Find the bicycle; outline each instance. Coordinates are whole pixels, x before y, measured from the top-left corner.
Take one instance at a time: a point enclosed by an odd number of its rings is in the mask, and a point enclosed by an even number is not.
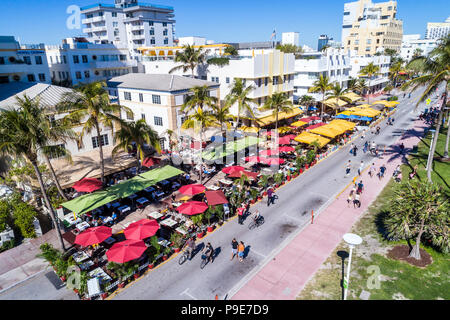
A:
[[[249,230],[251,230],[262,225],[265,221],[263,216],[259,217],[256,221],[253,219],[252,220],[249,224],[248,226]]]
[[[179,261],[179,265],[181,265],[185,262],[190,258],[190,254],[189,250],[185,249],[187,250],[184,250],[182,255],[180,257],[178,263]]]
[[[200,268],[202,269],[207,265],[210,259],[208,258],[210,257],[204,254],[203,253],[201,257],[201,261]],[[214,256],[214,253],[213,254]],[[212,257],[213,259],[213,256]]]

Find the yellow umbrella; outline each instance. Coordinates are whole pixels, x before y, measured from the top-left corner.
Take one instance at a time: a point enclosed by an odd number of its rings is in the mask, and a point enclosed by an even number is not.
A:
[[[239,128],[241,131],[249,133],[257,133],[261,130],[260,129],[256,127],[251,127],[243,126]]]
[[[289,132],[293,130],[292,128],[288,127],[284,126],[286,127],[282,127],[278,128],[279,133],[282,134]]]
[[[400,103],[396,101],[393,101],[389,102],[389,104],[384,105],[389,108],[393,108],[397,105],[400,104]]]
[[[320,147],[322,147],[331,141],[330,140],[319,135],[314,134],[307,132],[303,132],[303,133],[296,137],[294,140],[301,143],[310,144],[314,142],[315,141],[319,143]]]
[[[300,121],[296,121],[298,122],[295,122],[289,125],[296,127],[300,127],[304,126],[308,124],[307,122]]]
[[[385,100],[381,100],[377,101],[371,104],[373,105],[380,104],[384,105],[389,104],[389,101]]]

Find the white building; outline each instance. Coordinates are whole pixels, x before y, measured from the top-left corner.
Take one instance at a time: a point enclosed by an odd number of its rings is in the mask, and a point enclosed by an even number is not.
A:
[[[322,93],[309,93],[308,91],[313,85],[315,81],[319,79],[321,75],[328,77],[330,82],[339,83],[342,87],[346,88],[350,75],[351,67],[350,63],[351,59],[351,55],[349,51],[339,49],[329,48],[322,52],[304,53],[301,59],[295,59],[295,66],[294,89],[294,96],[295,100],[299,99],[301,96],[306,95],[312,96],[315,100],[319,101],[323,99]]]
[[[130,121],[135,121],[143,119],[158,133],[161,138],[161,145],[163,149],[168,147],[166,132],[169,129],[176,132],[181,126],[185,119],[185,114],[181,111],[181,107],[184,103],[188,94],[190,94],[190,89],[196,86],[208,86],[210,90],[210,96],[219,97],[219,84],[206,81],[177,75],[161,74],[146,74],[136,73],[113,78],[107,82],[108,90],[111,96],[115,96],[117,100],[116,102],[131,109],[133,114],[122,112],[121,118]]]
[[[402,45],[400,56],[406,61],[410,61],[416,52],[416,50],[420,49],[421,55],[427,56],[438,44],[438,39],[420,39],[420,34],[415,34],[413,35],[404,35]]]
[[[43,44],[35,45],[21,45],[15,40],[14,36],[0,36],[0,83],[8,83],[14,81],[18,81],[36,83],[34,82],[50,83],[51,80],[44,46]]]
[[[282,45],[289,44],[299,47],[297,46],[300,46],[299,37],[299,33],[297,32],[286,32],[282,33]]]
[[[235,57],[231,57],[228,64],[221,66],[204,64],[196,68],[195,73],[199,78],[213,82],[220,85],[220,100],[224,100],[229,93],[235,79],[240,78],[245,81],[246,86],[252,85],[255,88],[250,92],[249,97],[253,99],[253,104],[255,114],[262,117],[268,114],[262,113],[258,110],[265,102],[269,96],[276,92],[284,92],[293,100],[295,65],[295,59],[294,54],[287,54],[275,49],[261,50],[239,50],[239,56]],[[171,57],[166,57],[166,60],[155,60],[154,54],[149,51],[144,51],[143,63],[145,66],[145,72],[149,74],[167,74],[174,67],[178,65]],[[211,50],[210,54],[214,54],[218,56],[223,52],[223,45],[213,45],[205,48]],[[191,70],[185,72],[178,70],[173,74],[184,75],[191,75]],[[237,104],[230,109],[231,113],[237,115]],[[168,48],[169,52],[176,50]]]
[[[81,83],[87,83],[106,80],[113,77],[133,72],[133,67],[137,67],[137,61],[132,59],[126,47],[120,48],[113,44],[96,44],[85,42],[83,38],[70,38],[63,40],[62,46],[46,46],[46,53],[49,65],[52,82],[56,84],[68,83],[74,85]]]
[[[181,46],[187,45],[196,46],[203,46],[207,44],[207,42],[206,38],[202,37],[199,37],[191,36],[189,37],[179,37],[178,40],[178,45]]]
[[[425,39],[438,39],[442,38],[446,36],[450,33],[450,16],[445,22],[441,23],[433,23],[431,22],[427,24],[427,28],[425,36]]]
[[[136,0],[115,0],[115,5],[105,4],[95,4],[81,8],[81,12],[85,17],[81,22],[86,26],[83,30],[91,43],[112,43],[121,47],[126,46],[129,50],[133,58],[139,59],[138,48],[144,46],[169,46],[173,45],[174,35],[175,31],[174,26],[175,22],[174,17],[174,7],[145,3],[141,3]]]
[[[361,78],[367,80],[367,85],[370,85],[370,94],[376,93],[382,90],[389,82],[389,80],[390,56],[386,56],[382,55],[374,56],[366,57],[368,56],[360,56],[356,55],[356,52],[352,51],[351,53],[350,64],[351,68],[350,73],[351,78]],[[369,79],[360,75],[360,71],[370,63],[372,63],[380,68],[379,75],[373,77]]]

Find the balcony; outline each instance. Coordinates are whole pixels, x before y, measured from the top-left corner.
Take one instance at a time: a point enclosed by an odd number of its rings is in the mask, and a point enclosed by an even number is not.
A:
[[[140,26],[131,26],[131,31],[139,31],[144,30],[144,26],[142,25],[138,25]]]
[[[125,61],[97,61],[93,63],[93,68],[97,69],[101,69],[120,68],[125,68],[136,67],[137,65],[137,61],[135,60],[129,60]]]
[[[82,23],[85,24],[87,24],[92,23],[105,21],[105,17],[103,16],[97,16],[95,17],[82,19]]]
[[[107,31],[107,27],[105,26],[102,26],[98,27],[93,27],[91,28],[91,32],[103,32]]]
[[[132,40],[145,40],[145,35],[143,34],[132,34],[131,37]]]

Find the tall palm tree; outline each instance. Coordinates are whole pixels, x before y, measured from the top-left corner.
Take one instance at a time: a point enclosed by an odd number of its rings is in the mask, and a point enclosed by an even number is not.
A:
[[[369,85],[369,90],[368,94],[370,95],[371,91],[370,86],[371,88],[371,83],[372,77],[379,75],[380,67],[375,65],[372,61],[371,63],[370,63],[362,69],[360,70],[359,74],[362,76],[368,77]],[[368,96],[368,104],[370,104],[370,96]]]
[[[402,87],[403,90],[411,89],[412,92],[423,86],[427,87],[417,102],[416,107],[417,108],[419,104],[435,93],[438,88],[443,85],[443,100],[436,127],[436,132],[430,148],[430,153],[429,162],[427,165],[427,176],[429,181],[431,182],[431,175],[432,163],[442,122],[444,110],[446,106],[447,101],[450,76],[450,35],[440,40],[438,46],[430,52],[430,54],[426,57],[419,57],[413,60],[408,64],[407,68],[412,67],[421,71],[422,75],[405,83]],[[444,158],[448,158],[448,148],[450,133],[447,133],[446,147],[445,149]]]
[[[324,108],[324,103],[326,93],[331,90],[332,86],[328,77],[321,74],[319,79],[314,82],[312,87],[310,88],[309,88],[308,92],[313,93],[322,93],[321,110],[321,118],[323,118]]]
[[[298,102],[300,103],[298,104],[305,105],[307,107],[311,106],[315,103],[315,99],[311,96],[307,95],[302,95],[304,96],[301,96]]]
[[[44,201],[56,230],[57,234],[62,250],[66,250],[64,244],[54,210],[49,200],[46,188],[44,184],[42,174],[39,168],[38,160],[38,156],[42,148],[48,141],[48,134],[45,132],[46,128],[42,124],[46,122],[46,116],[42,108],[27,97],[24,97],[23,101],[17,109],[4,110],[0,112],[0,151],[9,155],[15,158],[24,158],[31,163],[36,175]]]
[[[236,78],[232,86],[229,94],[225,98],[225,105],[230,107],[237,103],[238,111],[237,117],[234,129],[236,131],[240,121],[241,116],[247,116],[249,113],[252,118],[256,117],[255,116],[251,105],[253,100],[247,96],[251,93],[250,92],[254,90],[254,86],[250,85],[246,87],[242,78]]]
[[[224,130],[231,128],[231,124],[230,120],[236,118],[229,112],[230,110],[230,106],[217,104],[212,107],[211,115],[215,118],[216,123],[220,126],[220,129],[223,135]],[[226,129],[223,129],[225,125]]]
[[[194,78],[194,71],[199,64],[203,64],[206,59],[206,53],[208,52],[203,52],[202,47],[195,49],[195,47],[188,44],[184,46],[182,51],[177,51],[174,61],[182,64],[175,67],[170,70],[169,73],[172,73],[178,70],[182,69],[184,73],[191,69],[192,78]]]
[[[216,125],[216,120],[211,111],[204,111],[202,108],[198,107],[194,113],[188,116],[188,118],[182,125],[182,129],[193,129],[200,128],[200,145],[203,145],[203,141],[205,141],[205,132],[207,128]],[[202,152],[200,152],[200,163],[201,167],[200,172],[200,185],[203,181],[202,179],[203,173],[203,163]]]
[[[171,154],[173,150],[173,146],[176,145],[177,142],[176,137],[177,136],[175,131],[173,130],[167,129],[164,133],[164,135],[168,136],[169,144],[169,150]]]
[[[392,64],[389,70],[389,79],[392,81],[394,88],[396,87],[398,79],[399,79],[401,73],[405,71],[402,61],[397,61],[396,63]]]
[[[347,88],[348,90],[353,92],[355,91],[359,91],[358,79],[357,79],[350,77],[350,78],[347,82]]]
[[[181,111],[187,114],[192,110],[194,110],[199,106],[202,110],[206,106],[212,107],[212,106],[217,104],[218,98],[210,96],[210,92],[208,86],[204,85],[205,86],[196,86],[190,89],[190,93],[193,93],[187,96],[186,100],[182,106]]]
[[[101,181],[104,182],[104,163],[103,146],[101,142],[101,134],[100,125],[110,128],[114,131],[114,123],[118,124],[121,121],[120,116],[121,110],[132,114],[132,111],[127,107],[110,103],[107,91],[103,88],[107,85],[103,82],[93,82],[93,83],[82,85],[75,87],[73,92],[65,93],[57,109],[61,113],[70,112],[65,118],[66,123],[76,124],[83,121],[81,135],[82,136],[95,130],[99,141],[99,148],[101,167]]]
[[[271,110],[272,114],[275,118],[276,119],[275,124],[276,122],[275,130],[279,129],[278,128],[278,121],[279,113],[283,112],[290,113],[293,111],[293,104],[292,102],[287,95],[281,92],[276,92],[278,93],[275,93],[267,99],[265,104],[264,105],[261,109],[263,111]]]
[[[120,150],[124,150],[127,152],[128,150],[133,148],[133,141],[137,146],[136,160],[137,158],[139,169],[145,157],[144,149],[144,145],[152,146],[159,154],[161,151],[161,147],[160,145],[158,133],[149,126],[143,118],[135,122],[128,122],[122,121],[120,130],[115,133],[114,140],[118,142],[112,151],[113,158]]]
[[[339,103],[338,105],[339,100],[342,100],[348,103],[352,103],[352,100],[345,96],[349,91],[348,89],[345,89],[341,87],[339,83],[335,83],[331,88],[331,90],[327,95],[327,99],[334,99],[335,101],[334,105],[335,105],[336,112],[337,112],[339,108]]]
[[[366,79],[358,79],[357,88],[359,94],[362,95],[367,91],[369,90],[369,86],[368,85]]]

